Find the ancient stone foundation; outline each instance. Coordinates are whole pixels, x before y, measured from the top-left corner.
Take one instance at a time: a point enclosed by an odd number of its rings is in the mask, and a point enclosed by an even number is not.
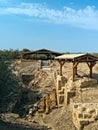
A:
[[[58,107],[63,106],[66,104],[65,101],[65,86],[66,80],[64,76],[62,76],[58,75],[57,78],[56,92],[57,96],[57,103]]]
[[[65,106],[69,104],[70,105],[70,109],[72,113],[72,116],[73,122],[75,126],[78,130],[83,130],[84,126],[89,124],[92,123],[94,123],[97,119],[98,121],[98,104],[97,102],[93,102],[90,98],[86,97],[86,95],[90,96],[90,94],[87,94],[83,92],[89,90],[96,91],[94,90],[96,89],[97,91],[98,87],[97,80],[85,77],[83,78],[78,79],[77,81],[73,82],[71,78],[67,81],[65,77],[63,76],[59,76],[58,74],[57,79],[56,91],[57,99],[57,103],[58,107],[63,106]],[[84,93],[84,97],[83,96],[81,100],[80,96],[82,95],[82,97]],[[91,98],[93,99],[95,99],[95,97]],[[85,97],[85,103],[84,101],[83,103],[84,100]],[[90,99],[88,100],[86,100],[86,99]],[[87,91],[89,92],[91,91]]]
[[[95,120],[98,120],[98,103],[73,103],[72,113],[73,121],[75,125],[78,130],[82,130],[84,126],[90,124],[90,123],[94,123]]]
[[[63,76],[58,75],[57,78],[56,92],[57,96],[57,103],[58,107],[65,106],[69,104],[70,100],[74,95],[75,97],[75,91],[74,91],[71,89],[70,88],[68,84],[67,85],[67,81],[65,77]]]
[[[72,119],[74,124],[77,129],[78,130],[83,130],[84,126],[88,125],[95,122],[97,119],[98,121],[98,104],[96,100],[95,99],[94,95],[96,94],[97,97],[97,92],[94,91],[98,91],[98,87],[97,80],[88,78],[81,78],[77,80],[74,83],[72,80],[72,78],[71,78],[67,80],[66,79],[64,76],[57,75],[56,78],[56,84],[55,82],[56,87],[51,91],[46,92],[40,100],[37,105],[37,109],[38,113],[45,113],[47,114],[51,112],[53,108],[60,107],[64,106],[66,107],[69,103],[71,114],[72,112]],[[32,111],[29,112],[32,114]],[[91,95],[92,92],[92,97]],[[88,98],[89,97],[91,98]],[[93,102],[94,101],[96,102]]]
[[[56,107],[57,103],[56,97],[56,93],[55,88],[53,91],[46,93],[42,99],[40,101],[38,105],[38,112],[40,113],[44,113],[48,114],[52,109]]]

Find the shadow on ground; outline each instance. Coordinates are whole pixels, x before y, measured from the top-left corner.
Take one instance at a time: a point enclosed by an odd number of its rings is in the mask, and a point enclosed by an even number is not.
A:
[[[33,126],[33,123],[32,126],[33,127],[27,128],[29,126],[25,126],[18,124],[14,124],[7,122],[3,122],[5,121],[0,120],[0,130],[48,130],[48,128],[40,126]]]

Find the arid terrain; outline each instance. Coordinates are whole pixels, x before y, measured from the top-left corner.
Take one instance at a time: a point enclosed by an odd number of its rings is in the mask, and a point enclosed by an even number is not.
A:
[[[1,114],[0,129],[5,130],[32,130],[49,130],[47,129],[54,130],[77,130],[72,120],[72,114],[70,110],[70,104],[66,106],[60,107],[58,108],[55,104],[55,108],[53,109],[48,113],[38,113],[38,111],[34,110],[33,111],[33,115],[30,115],[30,111],[29,111],[32,105],[36,105],[39,100],[44,97],[45,94],[53,89],[55,89],[55,82],[53,78],[54,74],[58,72],[59,68],[59,63],[56,61],[51,62],[47,63],[48,67],[44,66],[46,67],[40,69],[39,67],[39,63],[34,61],[35,62],[29,62],[27,61],[23,62],[17,61],[12,64],[15,68],[13,71],[18,78],[20,78],[21,89],[22,93],[19,106],[16,108],[18,108],[17,112],[13,113],[9,113],[9,112]],[[98,87],[94,88],[84,89],[80,97],[78,94],[72,99],[75,101],[85,103],[90,103],[92,100],[93,104],[98,102]],[[65,63],[64,67],[63,68],[63,74],[69,82],[69,84],[71,84],[70,80],[72,77],[72,64],[70,63]],[[87,77],[89,73],[89,70],[87,65],[83,63],[80,63],[78,67],[78,74],[80,75],[80,79],[84,77]],[[84,130],[98,130],[98,124],[96,120],[95,122],[88,125],[84,127]],[[93,69],[93,78],[97,80],[98,80],[98,64],[96,64]],[[74,82],[78,84],[78,79]]]

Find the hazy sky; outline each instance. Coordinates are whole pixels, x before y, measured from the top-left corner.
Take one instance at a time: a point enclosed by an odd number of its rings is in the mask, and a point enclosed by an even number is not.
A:
[[[98,52],[98,1],[96,0],[0,0],[0,49],[20,49],[27,48],[31,50],[35,50],[44,48],[49,49],[54,51],[65,52]]]

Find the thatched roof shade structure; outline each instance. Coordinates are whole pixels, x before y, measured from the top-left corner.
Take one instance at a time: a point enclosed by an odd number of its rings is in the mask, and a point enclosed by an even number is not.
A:
[[[62,68],[65,62],[72,62],[73,64],[73,82],[75,78],[75,75],[77,75],[77,68],[78,64],[83,62],[87,63],[88,66],[90,70],[90,77],[92,77],[92,69],[98,60],[98,57],[96,57],[92,55],[87,53],[88,54],[66,54],[59,56],[55,57],[55,59],[59,62],[60,66],[60,75],[62,75]]]
[[[25,58],[29,55],[35,54],[35,56],[42,54],[48,55],[47,56],[47,60],[49,60],[53,59],[53,55],[54,57],[62,55],[62,53],[56,52],[50,50],[44,49],[39,49],[41,50],[37,50],[35,51],[22,53],[22,59],[27,59]],[[35,58],[35,60],[36,60],[36,59]]]

